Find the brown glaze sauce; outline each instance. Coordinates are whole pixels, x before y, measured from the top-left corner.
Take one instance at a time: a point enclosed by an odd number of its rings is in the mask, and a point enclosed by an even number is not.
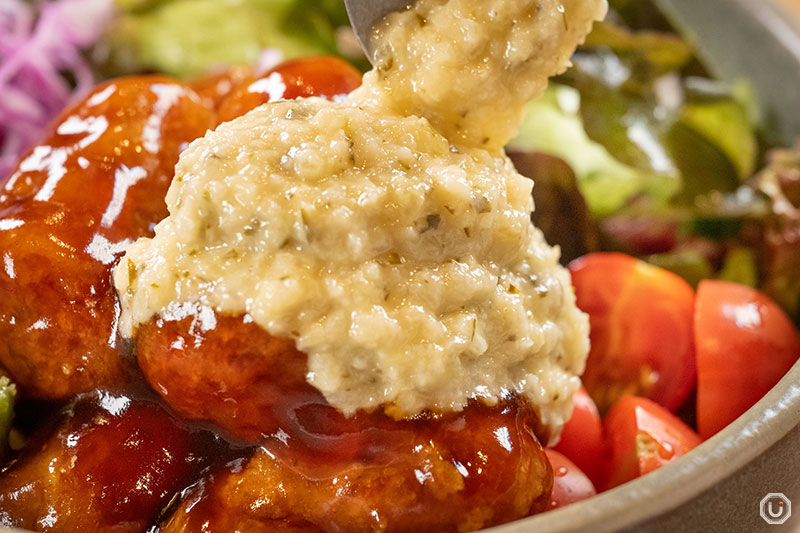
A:
[[[315,96],[335,100],[343,97],[360,86],[362,79],[360,72],[344,61],[333,57],[321,56],[295,59],[285,62],[261,76],[242,79],[237,87],[232,90],[221,100],[218,109],[220,123],[234,119],[263,104],[283,99],[292,99]]]
[[[471,405],[462,413],[441,418],[398,423],[393,427],[365,426],[339,442],[349,448],[332,462],[297,443],[303,436],[269,440],[250,457],[224,464],[192,489],[161,531],[322,531],[468,531],[503,523],[544,509],[543,503],[551,491],[552,473],[543,452],[527,426],[525,408],[512,400],[498,408]],[[328,421],[322,422],[329,432],[335,429]],[[306,431],[317,433],[319,428],[305,427]],[[320,422],[311,416],[307,422]]]
[[[379,411],[344,417],[306,382],[306,358],[290,341],[274,338],[245,318],[195,314],[173,322],[158,318],[140,328],[136,348],[141,373],[116,334],[117,303],[109,275],[129,239],[152,234],[154,224],[165,216],[164,197],[180,150],[218,122],[214,109],[240,114],[268,100],[248,89],[257,80],[239,74],[202,85],[204,98],[179,82],[157,77],[123,79],[102,86],[56,122],[52,137],[25,158],[0,191],[0,360],[27,398],[66,399],[75,397],[0,474],[0,524],[47,531],[451,531],[476,529],[516,519],[546,508],[552,485],[552,471],[534,431],[537,417],[526,400],[511,395],[494,407],[475,402],[459,413],[423,415],[413,420],[395,421]],[[332,97],[350,91],[360,83],[351,67],[337,60],[316,58],[280,66],[262,79],[280,77],[285,97],[320,95]],[[164,400],[156,399],[145,383]]]
[[[523,517],[537,510],[538,500],[551,492],[552,474],[534,430],[537,419],[527,400],[511,395],[496,407],[473,402],[462,413],[429,413],[412,420],[397,421],[379,411],[360,412],[348,418],[327,403],[321,393],[306,382],[306,357],[287,340],[274,338],[245,317],[215,316],[212,311],[196,306],[195,313],[180,320],[155,319],[139,330],[137,349],[140,365],[148,382],[185,418],[211,424],[235,439],[261,445],[255,455],[216,469],[216,474],[194,489],[170,521],[166,531],[188,530],[227,531],[277,527],[299,521],[327,531],[350,530],[440,531],[479,528]],[[258,512],[252,512],[252,502],[267,501]],[[276,489],[295,497],[279,498]]]
[[[0,277],[0,360],[26,395],[47,399],[66,399],[99,386],[115,386],[125,381],[131,369],[121,356],[116,331],[118,308],[109,273],[128,243],[139,237],[152,234],[153,226],[167,214],[164,199],[181,149],[214,125],[214,115],[187,86],[166,78],[148,77],[117,80],[98,87],[81,103],[62,114],[53,127],[51,137],[26,155],[0,190],[0,252],[3,264]]]
[[[144,391],[125,393],[97,391],[79,397],[62,410],[52,428],[40,430],[22,454],[4,468],[0,477],[0,524],[39,531],[143,531],[155,521],[160,512],[179,491],[196,480],[211,458],[219,456],[219,443],[210,433],[190,429]]]

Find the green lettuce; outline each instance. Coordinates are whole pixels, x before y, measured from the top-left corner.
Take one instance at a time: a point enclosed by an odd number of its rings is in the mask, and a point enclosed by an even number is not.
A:
[[[679,122],[697,133],[720,150],[733,166],[740,182],[752,175],[755,169],[759,149],[758,142],[753,125],[754,119],[746,101],[749,97],[747,86],[740,86],[720,95],[690,98],[679,112]]]
[[[690,46],[673,34],[656,31],[634,31],[606,22],[599,23],[573,58],[574,67],[557,79],[544,98],[532,103],[518,138],[510,144],[512,149],[545,152],[562,158],[572,166],[592,214],[601,217],[613,214],[631,205],[657,207],[669,202],[691,211],[697,197],[717,192],[732,193],[753,171],[759,156],[759,145],[754,126],[754,119],[745,90],[696,76],[698,67]]]
[[[14,405],[16,397],[16,387],[8,378],[4,376],[0,378],[0,456],[4,455],[8,450],[8,442],[14,416]]]
[[[593,215],[602,216],[616,212],[636,197],[644,196],[656,202],[664,202],[674,195],[680,184],[673,176],[637,168],[622,162],[611,154],[606,147],[590,138],[586,132],[580,113],[581,94],[574,88],[556,84],[552,84],[543,97],[529,104],[526,117],[515,140],[510,143],[509,150],[526,152],[541,152],[556,156],[567,162],[576,174],[580,189]]]
[[[651,255],[646,258],[647,262],[654,265],[672,272],[678,275],[684,279],[691,285],[696,288],[700,281],[712,277],[713,273],[712,265],[706,256],[699,252],[694,250],[684,250],[668,253]]]
[[[220,67],[232,65],[254,65],[265,48],[277,48],[286,58],[325,54],[338,54],[336,31],[348,22],[342,2],[331,0],[118,0],[121,12],[105,37],[105,49],[108,55],[105,63],[108,74],[155,71],[183,78],[196,77]]]

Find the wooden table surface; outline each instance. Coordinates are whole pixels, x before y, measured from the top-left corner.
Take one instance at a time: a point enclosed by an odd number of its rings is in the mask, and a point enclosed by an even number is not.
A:
[[[790,10],[794,13],[800,18],[800,0],[778,0],[779,3],[783,4],[786,8]],[[760,0],[753,0],[758,1]]]

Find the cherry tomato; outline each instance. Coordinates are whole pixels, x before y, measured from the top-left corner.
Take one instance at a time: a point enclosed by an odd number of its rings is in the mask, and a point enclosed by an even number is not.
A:
[[[243,83],[230,94],[219,106],[219,122],[225,122],[243,115],[262,104],[283,99],[291,99],[316,96],[333,100],[349,93],[361,85],[362,77],[359,71],[344,61],[330,56],[321,56],[290,60],[274,68],[258,79],[251,79]]]
[[[653,471],[687,453],[700,444],[702,440],[693,430],[674,415],[659,405],[645,398],[625,396],[616,403],[607,414],[603,422],[609,454],[607,464],[605,488],[610,489]]]
[[[574,396],[572,416],[564,428],[559,442],[553,449],[565,456],[573,462],[596,484],[600,479],[605,452],[601,419],[597,408],[585,388],[581,388]]]
[[[547,449],[545,452],[550,463],[554,474],[554,482],[551,496],[550,509],[560,508],[573,503],[587,499],[596,494],[596,490],[592,482],[577,465],[560,453],[552,449]]]
[[[783,311],[763,293],[745,286],[723,281],[705,280],[699,285],[695,315],[695,331],[698,365],[697,422],[700,435],[707,439],[730,423],[752,406],[780,380],[800,357],[800,342],[793,324]]]
[[[582,381],[602,413],[626,393],[646,397],[672,411],[680,407],[692,390],[696,376],[693,331],[694,291],[683,279],[672,273],[620,253],[594,253],[578,259],[569,264],[579,308],[589,314],[591,327],[591,349]]]

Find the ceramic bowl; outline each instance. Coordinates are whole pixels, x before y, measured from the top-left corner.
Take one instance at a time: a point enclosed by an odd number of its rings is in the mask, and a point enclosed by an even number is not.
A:
[[[601,533],[614,531],[647,532],[675,532],[692,531],[712,533],[723,533],[769,531],[800,531],[800,362],[765,397],[732,424],[682,458],[648,475],[584,501],[553,511],[492,529],[492,533]],[[761,517],[761,503],[768,495],[781,493],[796,505],[795,512],[783,525],[770,525]],[[769,500],[764,503],[765,512],[769,512]],[[780,508],[775,504],[773,513]]]
[[[684,457],[646,476],[577,504],[491,529],[492,533],[601,533],[614,531],[645,532],[673,532],[692,531],[713,532],[800,531],[800,366],[799,362],[763,399],[733,423]],[[749,54],[745,60],[723,65],[717,73],[723,76],[753,75],[764,114],[778,141],[789,144],[800,131],[800,87],[791,80],[800,79],[800,31],[785,12],[766,0],[730,0],[723,16],[709,4],[720,4],[718,0],[657,0],[669,15],[677,4],[697,7],[696,17],[707,17],[713,43],[709,53]],[[769,525],[761,515],[769,516],[769,502],[776,503],[779,493],[795,504],[794,516],[790,516],[783,525]],[[752,71],[741,69],[749,63],[754,65]],[[787,107],[787,98],[793,99],[795,105]],[[689,40],[703,36],[689,33]],[[17,531],[0,527],[0,532]]]

